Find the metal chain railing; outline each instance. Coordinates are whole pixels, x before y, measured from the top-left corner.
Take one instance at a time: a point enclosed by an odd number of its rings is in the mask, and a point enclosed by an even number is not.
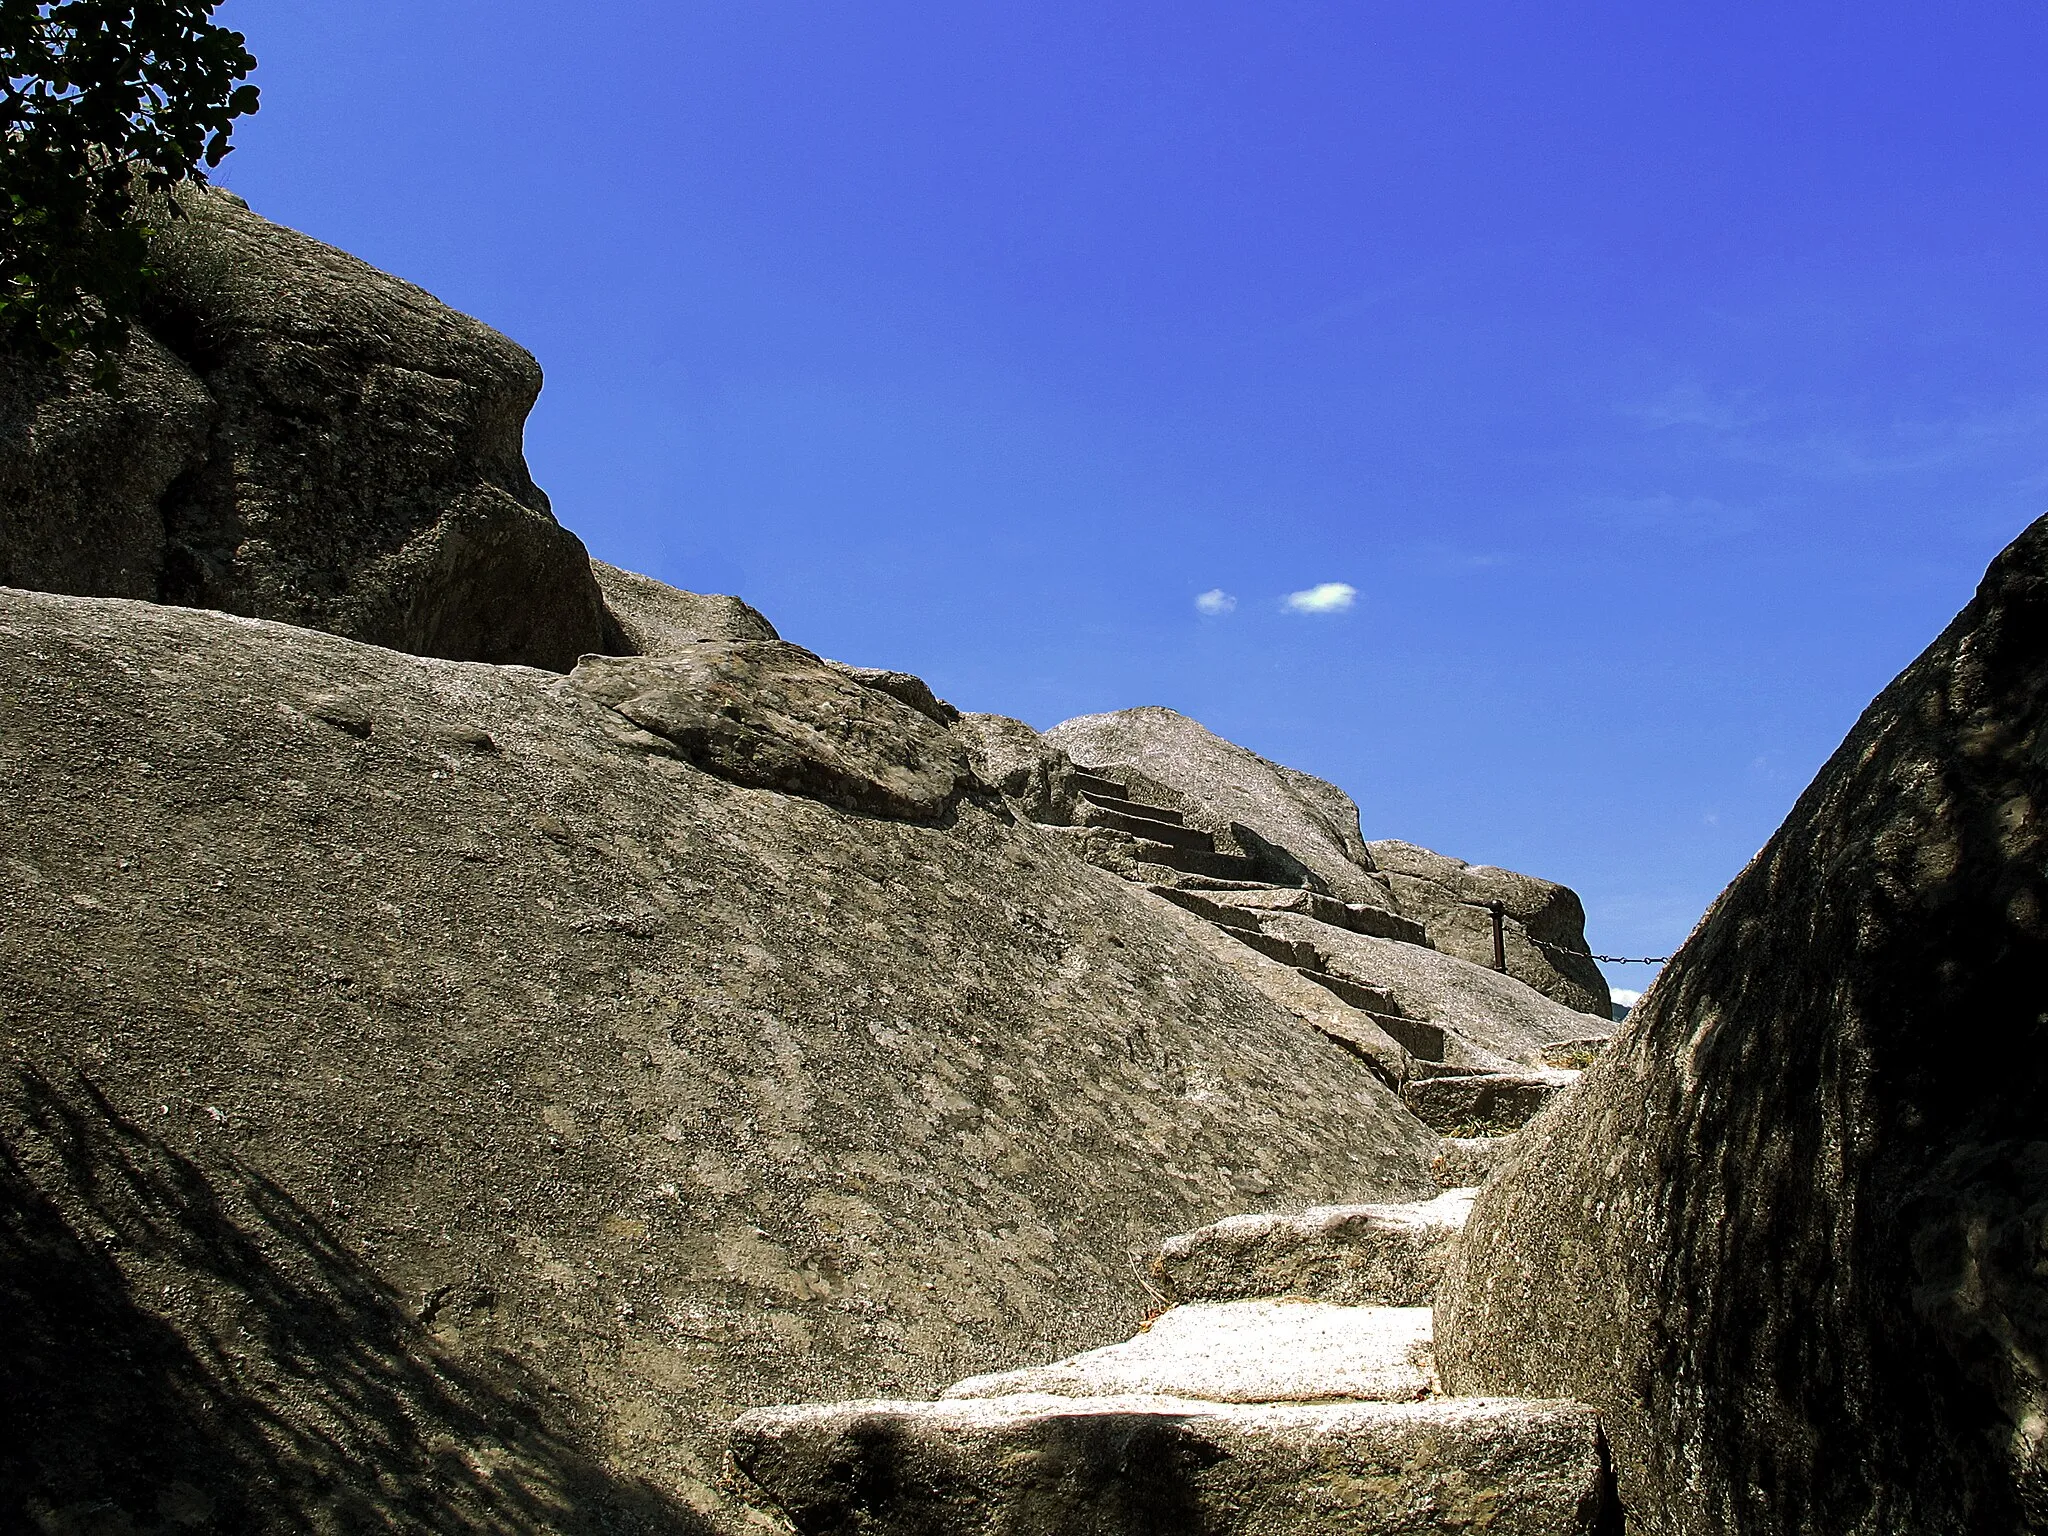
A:
[[[1524,937],[1533,945],[1552,954],[1592,960],[1599,963],[1658,965],[1667,963],[1672,957],[1623,957],[1575,951],[1538,938],[1523,928]],[[1506,911],[1504,903],[1496,902],[1489,903],[1466,901],[1462,905],[1477,907],[1489,912],[1492,918],[1496,970],[1506,971],[1505,940],[1505,925]]]

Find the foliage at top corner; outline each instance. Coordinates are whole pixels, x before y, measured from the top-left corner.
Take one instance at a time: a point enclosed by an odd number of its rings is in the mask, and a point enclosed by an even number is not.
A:
[[[0,60],[6,71],[0,113],[0,339],[32,353],[58,357],[88,347],[107,365],[124,342],[151,280],[144,198],[159,212],[177,217],[175,190],[180,181],[198,181],[228,153],[232,121],[258,110],[258,88],[242,83],[256,66],[242,35],[210,20],[219,0],[0,0]]]

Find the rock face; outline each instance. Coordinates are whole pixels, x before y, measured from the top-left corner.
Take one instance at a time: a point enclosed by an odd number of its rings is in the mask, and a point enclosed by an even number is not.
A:
[[[692,593],[594,559],[589,563],[624,644],[610,648],[637,655],[662,655],[708,640],[723,641],[777,640],[779,636],[766,618],[738,597]]]
[[[2048,519],[2003,552],[1962,614],[1871,706],[1772,838],[1634,1010],[1623,1041],[1529,1129],[1478,1199],[1439,1304],[1439,1353],[1454,1390],[1566,1393],[1603,1409],[1632,1533],[1956,1533],[2048,1530],[2048,1291],[2040,1256],[2048,1192],[2048,875]]]
[[[1125,1536],[1228,1532],[1249,1536],[1409,1536],[1482,1530],[1490,1536],[1607,1536],[1599,1422],[1582,1404],[1488,1401],[1231,1405],[1163,1398],[1075,1399],[1024,1397],[937,1403],[867,1402],[766,1410],[746,1416],[735,1437],[734,1458],[778,1500],[803,1536],[916,1533],[926,1536],[1065,1536],[1073,1531]]]
[[[185,365],[144,332],[135,332],[122,362],[123,386],[118,396],[94,385],[86,360],[40,364],[0,353],[0,586],[36,587],[63,592],[151,599],[157,597],[165,560],[165,533],[160,505],[168,487],[202,463],[214,409],[212,398]]]
[[[568,669],[580,653],[627,648],[606,611],[580,540],[556,523],[522,460],[521,429],[541,382],[534,359],[498,333],[345,254],[257,217],[228,193],[204,189],[180,194],[188,217],[168,221],[151,257],[165,274],[116,399],[93,387],[79,371],[10,366],[0,378],[0,582],[38,589],[147,598],[300,624],[424,655]]]
[[[1083,768],[1137,776],[1176,793],[1190,824],[1230,835],[1242,854],[1266,866],[1268,876],[1296,885],[1308,874],[1328,893],[1343,900],[1388,905],[1387,889],[1372,878],[1372,864],[1360,834],[1357,807],[1333,786],[1268,761],[1170,709],[1149,706],[1067,720],[1047,733],[1047,739]]]
[[[1508,974],[1569,1008],[1607,1022],[1612,1014],[1607,983],[1587,950],[1580,899],[1563,885],[1501,870],[1475,866],[1399,841],[1365,842],[1356,804],[1333,785],[1260,757],[1170,709],[1149,706],[1067,720],[1044,738],[1083,769],[1116,777],[1140,791],[1163,792],[1189,825],[1214,833],[1253,878],[1336,899],[1358,909],[1345,925],[1385,937],[1417,937],[1450,955],[1490,968],[1494,957],[1490,905],[1505,906],[1504,939]],[[1093,818],[1115,828],[1129,823],[1112,816]]]
[[[568,679],[568,688],[604,707],[601,723],[624,744],[679,757],[734,783],[807,795],[843,809],[919,821],[939,821],[972,780],[965,753],[956,738],[925,713],[784,641],[704,642],[657,657],[585,656]]]
[[[1583,908],[1575,892],[1557,883],[1488,866],[1476,866],[1399,840],[1378,840],[1366,844],[1377,869],[1388,882],[1403,912],[1423,923],[1435,948],[1481,965],[1491,966],[1494,958],[1491,906],[1504,908],[1503,939],[1507,973],[1573,1009],[1607,1020],[1612,1017],[1609,985],[1586,949]]]
[[[407,656],[307,629],[147,603],[0,592],[0,1005],[7,1044],[0,1144],[0,1526],[47,1530],[733,1531],[757,1519],[723,1469],[725,1429],[748,1407],[794,1399],[926,1395],[961,1377],[1060,1358],[1128,1336],[1149,1307],[1141,1260],[1165,1238],[1245,1209],[1430,1198],[1436,1140],[1366,1066],[1186,937],[1179,910],[1093,867],[991,793],[962,791],[935,821],[862,810],[700,767],[687,744],[731,664],[761,669],[755,700],[817,687],[876,727],[870,782],[886,782],[889,752],[945,763],[951,734],[921,713],[771,641],[693,643],[692,656],[588,665],[573,677]],[[739,720],[782,743],[845,743],[792,702]],[[1356,1471],[1396,1441],[1363,1428],[1331,1454]],[[1209,1435],[1256,1459],[1261,1433],[1235,1417]]]

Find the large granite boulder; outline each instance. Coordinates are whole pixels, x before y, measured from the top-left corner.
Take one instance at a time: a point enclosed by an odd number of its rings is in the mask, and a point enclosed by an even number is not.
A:
[[[1399,840],[1372,840],[1365,845],[1377,870],[1390,885],[1402,913],[1423,924],[1435,949],[1489,967],[1494,961],[1493,907],[1502,908],[1502,948],[1507,972],[1574,1010],[1611,1021],[1612,1007],[1608,983],[1592,958],[1584,934],[1585,914],[1577,893],[1562,884],[1490,866],[1478,866]]]
[[[1199,723],[1166,707],[1147,706],[1066,720],[1045,735],[1077,765],[1139,786],[1156,784],[1172,792],[1189,825],[1216,832],[1236,850],[1260,863],[1269,877],[1282,883],[1311,883],[1344,901],[1389,905],[1388,887],[1372,878],[1373,861],[1360,834],[1358,807],[1336,787],[1268,760],[1215,734]]]
[[[782,641],[704,642],[657,657],[585,656],[564,686],[604,707],[599,721],[624,743],[677,756],[735,783],[807,795],[849,810],[930,822],[944,817],[972,779],[965,751],[947,727],[884,689],[873,687],[797,646]]]
[[[1511,976],[1426,947],[1335,928],[1292,913],[1262,914],[1263,932],[1314,947],[1328,972],[1385,994],[1403,1017],[1436,1025],[1447,1035],[1447,1061],[1472,1069],[1501,1070],[1517,1064],[1534,1068],[1545,1064],[1548,1047],[1606,1037],[1616,1026],[1566,1007]]]
[[[184,364],[145,332],[136,331],[122,358],[118,393],[95,384],[90,359],[82,355],[61,362],[34,360],[0,351],[0,586],[31,587],[76,594],[155,599],[162,579],[166,548],[161,503],[171,485],[203,462],[214,410],[211,395]]]
[[[1072,760],[1025,722],[997,714],[969,713],[961,717],[960,730],[979,778],[1013,801],[1034,821],[1065,826],[1072,821],[1078,795]]]
[[[568,669],[582,652],[629,649],[608,615],[581,542],[556,522],[522,460],[522,426],[540,386],[540,370],[524,349],[419,290],[339,251],[258,217],[223,190],[181,191],[185,217],[164,220],[151,257],[164,276],[113,396],[75,367],[0,366],[0,581],[77,594],[145,597],[303,625],[423,655]]]
[[[1869,708],[1787,818],[1634,1010],[1621,1043],[1519,1138],[1505,1165],[1479,1195],[1439,1303],[1439,1362],[1450,1391],[1568,1394],[1602,1409],[1632,1533],[1972,1534],[2048,1530],[2048,981],[2048,518],[2001,553],[1961,616]]]
[[[778,640],[777,631],[764,616],[738,597],[689,592],[594,559],[589,563],[624,644],[614,648],[633,655],[661,655],[704,641]]]
[[[45,1531],[761,1531],[724,1456],[726,1428],[748,1407],[811,1398],[928,1396],[962,1377],[1061,1358],[1130,1336],[1150,1307],[1141,1261],[1166,1238],[1243,1210],[1426,1198],[1436,1141],[1362,1063],[1184,937],[1178,911],[1084,862],[993,794],[964,796],[937,822],[879,816],[703,768],[670,737],[666,702],[636,725],[574,678],[408,656],[307,629],[145,603],[0,592],[0,1017],[0,1528]],[[681,688],[665,657],[620,702]]]

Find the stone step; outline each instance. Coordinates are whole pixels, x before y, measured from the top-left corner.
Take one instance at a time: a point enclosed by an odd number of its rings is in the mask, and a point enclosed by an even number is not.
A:
[[[1572,1040],[1552,1042],[1541,1048],[1546,1065],[1559,1069],[1582,1070],[1592,1065],[1614,1042],[1611,1036],[1592,1036]]]
[[[1362,903],[1348,903],[1307,888],[1264,886],[1218,896],[1219,902],[1253,911],[1290,912],[1336,927],[1369,936],[1427,945],[1427,937],[1423,925],[1391,911]]]
[[[1471,1191],[1483,1184],[1513,1144],[1513,1135],[1476,1137],[1446,1137],[1439,1152],[1432,1160],[1430,1170],[1440,1188],[1450,1191]]]
[[[1307,967],[1302,970],[1305,976],[1351,1005],[1376,1015],[1398,1015],[1401,1009],[1389,993],[1347,977],[1331,974],[1316,967]]]
[[[1028,1396],[929,1403],[877,1401],[759,1409],[742,1417],[731,1436],[732,1458],[805,1536],[1275,1536],[1391,1536],[1484,1532],[1489,1536],[1587,1536],[1618,1527],[1598,1417],[1582,1403],[1511,1399],[1436,1399],[1412,1403],[1224,1404],[1146,1397],[1080,1399]]]
[[[1180,810],[1140,803],[1123,796],[1083,790],[1083,796],[1087,801],[1106,810],[1149,820],[1177,824],[1184,823],[1184,815]]]
[[[1427,1306],[1342,1306],[1310,1301],[1260,1299],[1181,1305],[1162,1313],[1134,1338],[1051,1364],[968,1378],[941,1394],[948,1399],[1044,1394],[1077,1397],[1147,1394],[1221,1402],[1260,1402],[1341,1400],[1408,1401],[1431,1395],[1434,1386],[1431,1313]]]
[[[1126,784],[1089,771],[1076,768],[1074,775],[1074,782],[1077,789],[1084,794],[1096,794],[1111,798],[1128,799],[1128,788]]]
[[[1411,1075],[1431,1075],[1432,1067],[1448,1073],[1457,1069],[1444,1067],[1444,1058],[1449,1048],[1449,1037],[1444,1029],[1432,1023],[1407,1018],[1397,1013],[1385,1013],[1365,1009],[1374,1021],[1409,1052],[1413,1060]]]
[[[1149,1267],[1160,1292],[1175,1303],[1297,1296],[1352,1307],[1424,1307],[1433,1302],[1451,1243],[1469,1211],[1472,1191],[1461,1188],[1429,1202],[1318,1207],[1295,1214],[1259,1214],[1232,1217],[1165,1242]]]
[[[1256,918],[1243,910],[1219,904],[1199,890],[1176,885],[1155,883],[1147,886],[1150,891],[1217,926],[1228,929],[1234,934],[1259,931]]]
[[[1228,879],[1248,879],[1259,872],[1257,864],[1241,856],[1178,846],[1140,839],[1131,854],[1138,862],[1181,873]]]
[[[1409,1077],[1420,1078],[1487,1075],[1498,1073],[1503,1069],[1498,1062],[1488,1065],[1479,1065],[1417,1059],[1414,1064]]]
[[[1243,929],[1229,926],[1226,931],[1243,943],[1269,957],[1309,975],[1317,974],[1329,958],[1311,943],[1265,932],[1257,928]]]
[[[1404,1102],[1423,1123],[1446,1135],[1465,1137],[1512,1132],[1525,1124],[1576,1078],[1576,1074],[1553,1071],[1541,1075],[1496,1073],[1411,1079],[1401,1090]]]
[[[1214,853],[1214,836],[1208,831],[1106,808],[1092,800],[1086,800],[1080,809],[1083,824],[1101,826],[1128,833],[1141,839],[1183,849]]]

